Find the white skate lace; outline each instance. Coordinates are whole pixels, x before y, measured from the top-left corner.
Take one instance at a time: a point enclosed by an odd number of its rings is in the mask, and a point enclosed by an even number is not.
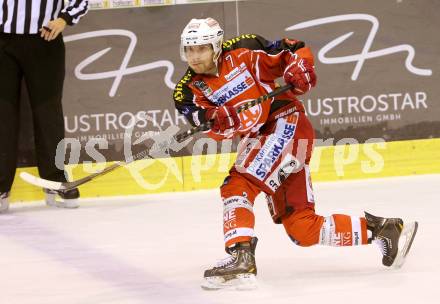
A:
[[[381,239],[382,238],[376,238],[376,239],[372,241],[378,246],[382,254],[382,255],[386,256],[388,252],[388,247],[386,245],[386,241]]]
[[[229,255],[225,258],[220,260],[216,263],[216,267],[220,268],[228,265],[234,262],[236,258],[234,255]]]

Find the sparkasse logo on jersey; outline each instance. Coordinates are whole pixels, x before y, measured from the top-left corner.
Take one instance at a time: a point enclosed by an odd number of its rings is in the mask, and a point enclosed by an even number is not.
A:
[[[287,123],[284,121],[281,123],[279,123],[275,132],[276,133],[271,134],[266,142],[263,146],[260,151],[252,162],[247,169],[247,171],[260,180],[264,180],[270,170],[272,166],[278,159],[289,143],[294,136],[296,127],[296,124]]]
[[[209,98],[212,102],[219,106],[224,104],[229,101],[246,91],[250,88],[255,85],[255,82],[248,70],[244,71],[237,76],[231,81],[224,85],[219,89],[215,91]]]

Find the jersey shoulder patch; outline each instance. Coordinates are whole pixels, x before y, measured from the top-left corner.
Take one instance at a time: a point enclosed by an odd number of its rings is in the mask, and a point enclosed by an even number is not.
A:
[[[223,42],[222,47],[223,51],[233,50],[239,48],[248,48],[253,49],[258,42],[257,39],[258,36],[254,34],[243,34],[243,35],[227,40]]]
[[[173,99],[177,102],[183,102],[185,98],[185,95],[188,94],[188,90],[189,90],[188,86],[189,84],[192,80],[195,74],[190,70],[192,69],[187,69],[186,73],[185,74],[176,85],[176,86],[173,93]]]

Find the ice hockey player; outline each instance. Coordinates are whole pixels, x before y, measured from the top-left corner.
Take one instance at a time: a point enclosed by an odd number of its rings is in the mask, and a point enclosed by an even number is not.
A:
[[[255,287],[257,270],[255,255],[257,239],[254,233],[254,222],[253,205],[255,197],[261,192],[265,193],[273,221],[282,224],[292,241],[299,246],[325,245],[330,246],[353,246],[378,243],[383,255],[382,263],[386,266],[401,266],[415,236],[418,223],[404,224],[401,218],[384,218],[365,213],[365,217],[334,214],[326,217],[315,214],[312,185],[308,166],[313,149],[314,131],[304,112],[304,108],[295,96],[308,92],[316,83],[313,54],[303,42],[286,39],[270,42],[257,35],[244,35],[223,43],[223,31],[218,22],[212,18],[191,20],[184,29],[181,38],[180,54],[182,59],[188,63],[189,68],[174,90],[175,107],[195,126],[211,122],[211,127],[206,134],[218,141],[235,137],[242,137],[237,153],[237,159],[220,189],[223,202],[223,224],[225,246],[228,257],[212,268],[205,271],[202,287],[206,289],[218,289],[228,287],[243,289]],[[238,114],[235,109],[244,103],[276,89],[275,79],[283,77],[286,83],[293,85],[292,91],[277,96]],[[399,239],[406,241],[399,247]]]

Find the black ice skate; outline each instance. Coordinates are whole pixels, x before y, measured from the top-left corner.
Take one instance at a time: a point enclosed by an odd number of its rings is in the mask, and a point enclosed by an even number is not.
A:
[[[382,251],[383,257],[382,261],[383,265],[390,267],[399,268],[402,266],[409,251],[416,234],[418,226],[418,222],[404,223],[403,220],[399,218],[384,218],[375,216],[366,212],[365,213],[365,217],[367,221],[367,229],[372,232],[372,237],[369,241],[377,243]]]
[[[256,278],[257,270],[255,260],[255,250],[258,239],[254,236],[250,242],[237,243],[234,247],[228,249],[229,257],[219,262],[217,266],[205,271],[204,276],[204,280],[201,286],[203,289],[210,290],[214,290],[226,288],[233,288],[241,290],[252,289],[256,288]]]
[[[75,188],[70,190],[59,190],[43,189],[46,197],[46,205],[62,208],[68,208],[70,209],[79,207],[78,199],[80,195],[78,190],[79,189]]]

